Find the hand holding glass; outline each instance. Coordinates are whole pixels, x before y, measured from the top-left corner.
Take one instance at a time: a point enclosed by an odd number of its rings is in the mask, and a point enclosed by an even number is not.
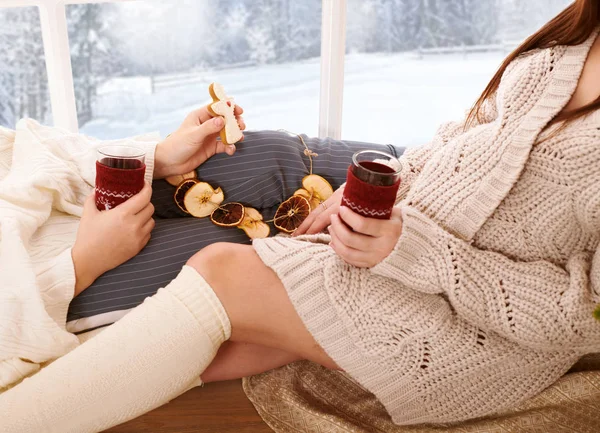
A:
[[[400,184],[400,168],[393,168],[399,165],[396,158],[384,152],[369,150],[354,153],[352,165],[348,168],[347,180],[342,200],[342,205],[365,217],[379,219],[390,219]]]
[[[119,205],[140,192],[143,188],[146,168],[145,161],[145,154],[143,150],[132,146],[118,146],[106,146],[99,149],[97,154],[96,169],[96,186],[95,190],[96,206],[99,210],[109,210]]]

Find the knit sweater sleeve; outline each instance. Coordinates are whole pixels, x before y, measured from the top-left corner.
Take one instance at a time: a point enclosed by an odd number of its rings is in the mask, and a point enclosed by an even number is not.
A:
[[[458,315],[479,328],[496,333],[509,340],[524,346],[547,351],[560,350],[566,347],[587,353],[600,351],[600,324],[593,317],[594,304],[600,300],[600,252],[575,254],[564,268],[546,261],[526,262],[515,261],[497,252],[481,250],[449,233],[425,215],[412,207],[401,205],[404,222],[403,232],[392,254],[371,270],[376,274],[397,280],[416,290],[446,296]]]
[[[71,248],[68,248],[45,264],[43,268],[38,271],[37,276],[37,281],[38,285],[41,289],[41,295],[48,313],[57,323],[64,330],[67,317],[67,312],[74,295],[75,281],[75,275],[71,252]]]
[[[419,147],[406,150],[405,152],[399,159],[401,166],[401,184],[397,196],[397,204],[406,197],[414,181],[419,175],[428,161],[434,153],[455,138],[469,130],[478,126],[491,123],[497,119],[498,115],[498,111],[496,101],[496,93],[483,104],[477,117],[467,127],[467,118],[459,121],[454,121],[445,123],[440,126],[431,142]]]

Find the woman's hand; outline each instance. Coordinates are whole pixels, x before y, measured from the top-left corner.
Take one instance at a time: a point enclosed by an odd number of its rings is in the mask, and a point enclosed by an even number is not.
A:
[[[222,153],[233,155],[236,149],[235,145],[226,145],[217,140],[220,132],[224,127],[224,121],[222,117],[212,117],[206,106],[189,114],[177,131],[169,136],[157,146],[155,154],[155,162],[154,179],[161,179],[169,176],[185,174],[191,172],[215,154]],[[245,130],[246,126],[242,117],[243,111],[241,107],[235,106],[235,114],[241,130]]]
[[[380,263],[392,253],[402,233],[402,217],[400,208],[393,208],[391,220],[381,220],[363,217],[346,207],[342,206],[339,213],[331,216],[331,225],[328,229],[332,239],[331,246],[346,263],[361,268],[370,268]]]
[[[339,212],[343,194],[343,187],[337,189],[331,197],[315,209],[309,215],[296,231],[292,234],[293,237],[305,234],[316,234],[322,232],[331,222],[331,216]]]
[[[76,278],[75,297],[87,288],[101,275],[134,257],[144,248],[150,239],[150,234],[155,224],[153,219],[154,207],[150,202],[152,191],[150,185],[146,184],[141,192],[124,203],[108,211],[97,211],[94,194],[90,195],[85,203],[84,208],[72,254]]]

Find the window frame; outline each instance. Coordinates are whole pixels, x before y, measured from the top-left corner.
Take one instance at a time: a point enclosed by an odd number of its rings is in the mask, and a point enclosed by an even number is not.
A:
[[[35,6],[39,8],[51,106],[55,126],[74,132],[79,130],[77,115],[66,14],[66,6],[72,4],[107,3],[119,3],[137,0],[0,0],[0,8],[30,7]],[[319,136],[341,139],[343,106],[345,53],[347,16],[347,0],[322,0],[321,82],[320,95]]]

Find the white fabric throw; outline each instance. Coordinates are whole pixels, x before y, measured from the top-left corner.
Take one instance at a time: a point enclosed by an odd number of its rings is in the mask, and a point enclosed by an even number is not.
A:
[[[103,144],[118,144],[139,146],[146,150],[147,180],[151,182],[154,163],[154,149],[159,138],[156,134],[109,142],[94,139],[55,128],[44,127],[31,120],[22,120],[17,126],[16,131],[0,128],[0,392],[15,385],[24,378],[36,372],[43,365],[67,353],[79,345],[78,338],[66,331],[65,325],[68,306],[73,296],[75,280],[71,252],[85,199],[92,191],[94,182],[96,149]]]

